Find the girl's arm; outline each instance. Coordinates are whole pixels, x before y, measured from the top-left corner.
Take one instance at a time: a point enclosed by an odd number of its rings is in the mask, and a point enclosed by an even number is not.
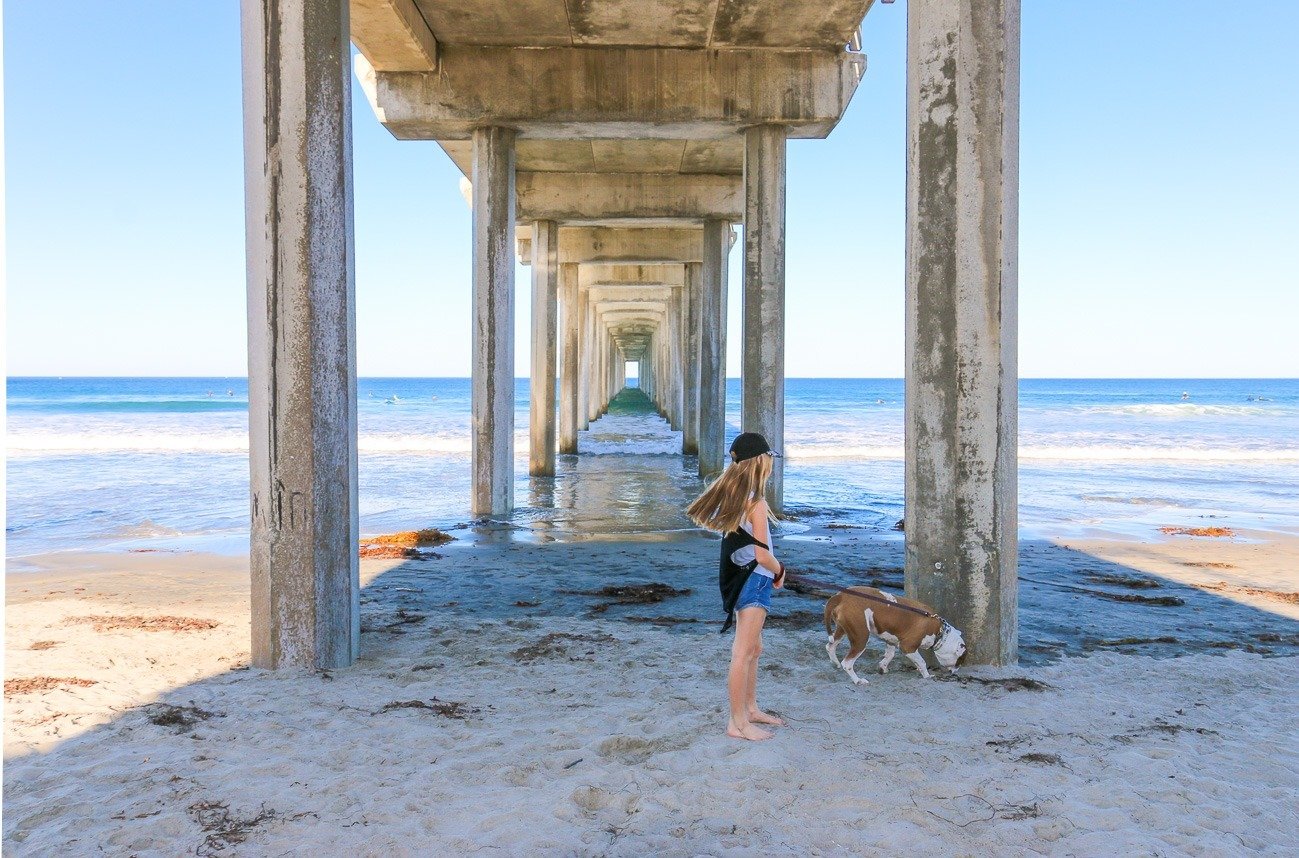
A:
[[[750,509],[750,522],[753,536],[759,541],[770,545],[768,510],[767,501],[759,499]],[[778,584],[782,572],[783,566],[769,549],[761,546],[755,546],[756,559],[759,565],[773,573],[777,578]]]

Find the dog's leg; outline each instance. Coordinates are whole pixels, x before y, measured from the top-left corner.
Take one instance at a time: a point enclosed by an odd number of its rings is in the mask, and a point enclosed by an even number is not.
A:
[[[922,677],[927,679],[932,677],[928,671],[926,663],[919,650],[909,653],[904,654],[913,664],[920,673]]]
[[[869,684],[867,680],[859,676],[854,669],[855,662],[862,653],[863,649],[859,649],[852,647],[841,663],[841,666],[851,678],[856,685],[860,685]]]
[[[835,667],[840,667],[840,662],[837,656],[837,650],[839,642],[844,637],[844,633],[837,625],[833,632],[828,635],[828,640],[825,649]]]
[[[880,673],[885,675],[888,671],[889,665],[895,656],[897,649],[895,645],[887,642],[885,653],[878,666]]]

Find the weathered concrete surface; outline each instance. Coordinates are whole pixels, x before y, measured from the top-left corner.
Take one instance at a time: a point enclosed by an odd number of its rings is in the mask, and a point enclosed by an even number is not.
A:
[[[740,176],[701,174],[685,175],[674,173],[588,173],[520,172],[517,179],[518,215],[525,220],[552,219],[568,224],[628,218],[647,218],[690,221],[710,217],[739,219],[742,215],[742,189]]]
[[[682,323],[680,309],[680,289],[673,289],[673,294],[666,303],[664,333],[669,375],[671,382],[669,390],[668,413],[669,424],[672,429],[678,431],[682,429],[684,386],[684,360],[681,338]]]
[[[560,262],[643,264],[678,264],[703,260],[702,228],[600,227],[560,227]]]
[[[783,127],[767,125],[746,129],[743,323],[741,431],[761,433],[776,451],[783,450],[785,362],[785,223],[786,141]],[[783,458],[775,458],[768,488],[768,502],[777,514],[783,509]]]
[[[868,9],[871,0],[603,0],[599,2],[576,2],[569,0],[469,0],[459,3],[415,0],[432,26],[446,41],[464,44],[521,45],[658,45],[683,47],[770,46],[836,47],[845,43]]]
[[[439,72],[377,72],[362,54],[356,57],[356,73],[378,120],[399,139],[446,140],[467,139],[484,118],[515,128],[524,137],[562,139],[623,139],[722,140],[732,137],[738,127],[780,122],[794,138],[825,138],[839,121],[855,90],[863,70],[861,54],[827,50],[777,51],[757,49],[689,50],[666,48],[480,47],[444,43],[439,46]]]
[[[581,288],[579,279],[579,319],[581,327],[579,353],[579,429],[583,431],[589,429],[590,413],[590,399],[589,368],[592,352],[592,332],[593,324],[592,313],[586,291]],[[561,262],[563,261],[562,252],[564,240],[561,234]]]
[[[930,603],[964,631],[972,663],[1006,665],[1017,659],[1017,259],[1019,0],[910,0],[908,11],[908,216],[907,220],[905,477],[907,593]]]
[[[515,207],[513,149],[515,131],[500,127],[484,127],[474,131],[473,210],[473,241],[472,426],[472,458],[473,490],[471,510],[474,515],[500,515],[513,509],[514,357],[514,249]]]
[[[725,452],[727,267],[731,238],[729,224],[715,220],[705,221],[703,232],[703,258],[700,268],[700,311],[699,326],[700,344],[699,433],[698,469],[700,476],[713,477],[722,472],[725,462]]]
[[[530,474],[534,476],[553,476],[555,472],[556,432],[557,316],[558,270],[558,225],[553,221],[538,221],[533,224],[531,378],[530,395]]]
[[[248,320],[251,523],[251,628],[253,664],[266,668],[334,668],[348,666],[359,656],[359,612],[355,311],[350,84],[347,65],[348,6],[341,0],[243,0],[242,11]]]
[[[437,65],[438,43],[424,18],[412,0],[351,0],[350,7],[351,40],[376,70],[393,72],[408,71],[434,71]]]
[[[700,338],[699,332],[701,275],[701,263],[689,263],[685,268],[685,284],[682,293],[684,303],[683,316],[684,383],[682,452],[686,455],[698,454],[699,412],[699,360]]]
[[[709,140],[621,139],[522,139],[517,142],[516,168],[520,173],[541,172],[574,173],[652,173],[738,175],[742,172],[743,154],[743,138],[737,134],[724,139]],[[438,143],[465,175],[471,170],[472,150],[467,140],[443,140]]]
[[[578,265],[574,263],[560,263],[559,268],[563,340],[562,344],[560,378],[559,430],[558,446],[560,453],[573,454],[578,452],[577,432],[579,424],[580,390],[579,374],[580,360],[580,338],[581,332],[579,300]]]

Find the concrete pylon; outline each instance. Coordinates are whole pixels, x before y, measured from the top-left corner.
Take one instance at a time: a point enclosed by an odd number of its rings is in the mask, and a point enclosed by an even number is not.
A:
[[[579,288],[578,298],[580,331],[579,338],[578,388],[579,417],[578,428],[583,431],[588,430],[590,417],[589,410],[589,369],[592,351],[591,332],[593,311],[590,306],[586,290]]]
[[[909,0],[907,84],[908,112],[905,442],[905,581],[907,593],[927,602],[965,632],[970,662],[1003,666],[1017,661],[1017,236],[1018,198],[1019,0]]]
[[[785,288],[785,232],[786,128],[779,125],[764,125],[746,129],[744,173],[745,203],[741,431],[761,433],[776,451],[782,450],[784,442]],[[768,488],[768,503],[777,514],[783,509],[783,458],[775,458]]]
[[[530,406],[530,474],[534,476],[553,476],[555,472],[556,430],[557,315],[558,267],[558,224],[554,221],[537,221],[532,226],[532,324]]]
[[[681,339],[681,319],[680,288],[673,288],[665,309],[666,341],[665,346],[667,353],[671,383],[668,406],[669,423],[673,430],[680,430],[682,426],[684,383],[684,364]]]
[[[579,423],[579,373],[580,321],[578,267],[576,263],[562,263],[560,267],[559,276],[562,334],[558,447],[560,453],[573,454],[578,452],[577,434]]]
[[[714,477],[722,472],[725,462],[727,267],[730,244],[730,229],[727,223],[717,220],[709,220],[704,223],[703,258],[700,268],[699,367],[700,384],[699,388],[698,473],[704,477]]]
[[[243,0],[242,9],[248,320],[251,523],[251,648],[253,665],[265,668],[337,668],[349,665],[359,656],[359,609],[355,312],[349,34],[349,8],[346,0]]]
[[[700,263],[687,263],[685,275],[685,286],[682,291],[684,378],[682,452],[686,455],[698,454],[699,410],[699,350],[700,346],[699,325]]]
[[[472,427],[472,513],[479,516],[508,514],[513,508],[514,362],[515,131],[501,127],[481,127],[473,132],[472,227],[473,236]]]

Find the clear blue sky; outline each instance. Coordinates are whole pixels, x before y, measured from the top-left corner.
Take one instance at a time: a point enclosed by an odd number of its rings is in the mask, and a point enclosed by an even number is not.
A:
[[[1299,4],[1290,0],[1236,4],[1195,0],[1089,3],[1024,0],[1021,174],[1020,365],[1022,376],[1299,376],[1299,156],[1299,71],[1291,44],[1299,27]],[[243,375],[245,364],[240,58],[237,2],[16,1],[4,3],[8,353],[9,374]],[[870,68],[842,124],[828,140],[791,142],[788,183],[788,374],[792,376],[898,376],[902,375],[904,184],[904,2],[874,7],[863,31]],[[467,375],[469,363],[470,225],[455,169],[434,144],[395,141],[377,124],[359,90],[354,91],[359,370],[362,375]],[[730,375],[739,374],[739,249],[732,254]],[[527,364],[527,269],[519,269],[519,374]]]

